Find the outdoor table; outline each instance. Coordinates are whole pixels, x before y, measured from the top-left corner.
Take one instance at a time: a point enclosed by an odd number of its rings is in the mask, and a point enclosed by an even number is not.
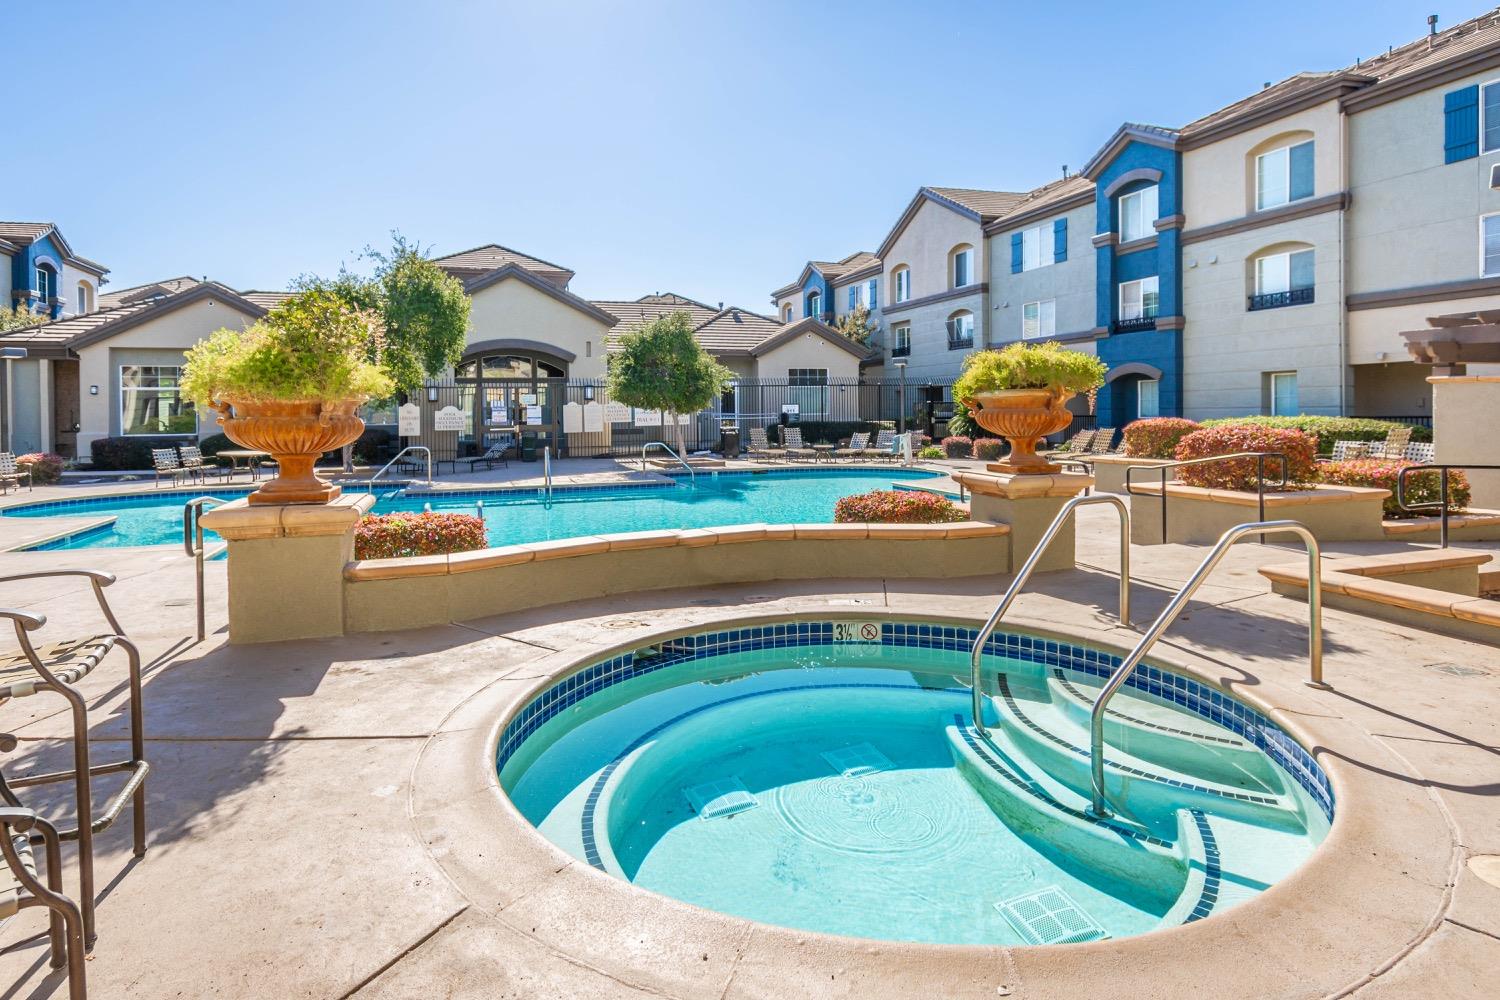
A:
[[[816,453],[817,460],[829,461],[833,461],[833,454],[837,446],[832,444],[816,444],[811,446]]]
[[[231,463],[227,477],[232,481],[236,472],[239,468],[239,460],[244,460],[246,469],[251,475],[253,480],[259,479],[256,460],[263,457],[269,457],[270,453],[264,451],[240,449],[228,449],[217,452],[217,456],[228,458]]]

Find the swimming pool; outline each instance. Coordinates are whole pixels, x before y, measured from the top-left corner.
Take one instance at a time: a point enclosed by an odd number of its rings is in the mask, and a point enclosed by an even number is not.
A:
[[[622,531],[705,527],[749,523],[832,522],[833,505],[841,496],[892,487],[895,482],[931,478],[938,474],[914,469],[882,470],[847,468],[843,469],[699,471],[694,477],[676,476],[653,483],[555,487],[550,499],[539,489],[392,491],[380,496],[373,513],[431,510],[482,514],[487,522],[489,545],[497,546]],[[63,516],[115,517],[113,524],[53,541],[37,548],[65,549],[173,544],[181,541],[183,503],[204,493],[229,499],[246,495],[249,490],[206,487],[200,491],[177,490],[123,496],[82,498],[14,506],[3,511],[5,517]]]
[[[985,648],[988,742],[968,724],[967,653],[975,634],[971,628],[921,622],[821,621],[745,626],[668,639],[589,665],[531,698],[501,729],[496,763],[502,788],[537,831],[586,864],[636,885],[714,910],[786,927],[879,939],[958,944],[1059,944],[1123,937],[1211,917],[1260,893],[1304,862],[1327,834],[1335,808],[1327,779],[1311,756],[1262,713],[1186,676],[1144,665],[1113,700],[1106,732],[1107,785],[1114,817],[1100,820],[1089,814],[1088,710],[1118,657],[1103,650],[1019,634],[996,635]]]

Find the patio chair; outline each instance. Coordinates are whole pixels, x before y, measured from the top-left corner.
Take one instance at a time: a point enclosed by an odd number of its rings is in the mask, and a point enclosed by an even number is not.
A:
[[[1421,464],[1435,464],[1435,444],[1431,442],[1417,442],[1413,441],[1406,446],[1403,452],[1403,459]]]
[[[0,606],[0,617],[11,619],[21,649],[0,653],[0,703],[45,692],[58,693],[68,704],[73,720],[73,769],[41,774],[28,774],[9,781],[0,771],[0,800],[13,809],[25,808],[15,790],[43,784],[70,781],[74,784],[78,823],[75,828],[57,831],[59,839],[78,841],[80,903],[85,942],[93,942],[95,922],[94,837],[111,827],[129,800],[132,813],[135,857],[143,857],[146,849],[145,780],[150,768],[145,759],[141,685],[141,663],[138,648],[125,635],[102,590],[115,582],[114,574],[88,570],[52,570],[0,577],[0,584],[82,576],[90,581],[109,631],[34,646],[31,634],[46,625],[46,615]],[[75,683],[90,673],[116,646],[124,650],[128,659],[129,757],[103,763],[90,762],[88,704]],[[96,812],[93,808],[91,781],[95,775],[125,773],[125,782]]]
[[[28,467],[19,467],[14,454],[9,452],[0,453],[0,494],[7,492],[12,483],[19,489],[21,479],[25,479],[29,491],[34,490],[32,479],[32,470]]]
[[[835,449],[832,455],[836,458],[854,459],[863,457],[868,448],[869,432],[857,432],[852,434],[847,446]]]
[[[490,445],[483,455],[472,456],[464,459],[468,464],[470,473],[476,472],[475,467],[480,463],[484,463],[486,469],[492,469],[497,461],[503,467],[508,468],[507,452],[510,446],[506,443],[498,440]]]
[[[787,454],[786,449],[773,447],[769,443],[766,430],[762,427],[751,427],[749,430],[750,444],[746,452],[747,456],[764,457],[768,459],[785,458]]]
[[[788,458],[799,458],[816,459],[817,452],[804,444],[799,427],[785,426],[782,429],[783,440]]]
[[[1405,450],[1411,439],[1413,431],[1411,427],[1403,425],[1390,430],[1384,442],[1373,444],[1370,451],[1370,457],[1392,459],[1402,458]]]
[[[894,430],[882,429],[877,432],[875,443],[865,450],[865,457],[880,460],[894,460],[900,457],[896,450],[896,435]]]
[[[69,1000],[86,1000],[85,951],[81,912],[76,903],[62,893],[60,838],[55,827],[28,809],[0,806],[0,851],[9,870],[10,885],[0,882],[0,927],[23,908],[46,907],[49,911],[50,962],[53,969],[68,967]],[[39,877],[33,846],[39,843],[44,849],[46,864],[44,877]],[[11,752],[18,742],[12,734],[0,734],[0,750]]]
[[[152,449],[152,457],[155,476],[155,484],[158,488],[163,478],[167,478],[175,485],[179,483],[185,478],[189,478],[192,474],[182,466],[176,448],[166,448],[164,449]]]
[[[1098,434],[1098,430],[1080,430],[1066,443],[1066,447],[1047,450],[1039,453],[1046,457],[1057,455],[1078,455],[1087,454]]]
[[[1370,443],[1363,441],[1339,440],[1334,442],[1333,452],[1329,460],[1337,462],[1368,458],[1370,454]]]
[[[1116,431],[1114,427],[1099,427],[1086,453],[1090,455],[1101,455],[1114,454],[1116,450],[1113,445]]]
[[[195,477],[200,481],[205,480],[210,474],[217,475],[222,475],[223,471],[217,464],[209,465],[198,446],[182,446],[178,448],[180,465],[189,478]]]

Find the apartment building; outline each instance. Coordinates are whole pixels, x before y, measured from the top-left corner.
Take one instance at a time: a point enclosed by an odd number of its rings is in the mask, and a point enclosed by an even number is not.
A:
[[[1043,186],[1025,195],[1009,213],[985,226],[991,306],[986,347],[1002,346],[1017,340],[1038,341],[1053,340],[1092,352],[1095,338],[1095,262],[1087,244],[1094,227],[1095,197],[1093,183],[1075,174]]]

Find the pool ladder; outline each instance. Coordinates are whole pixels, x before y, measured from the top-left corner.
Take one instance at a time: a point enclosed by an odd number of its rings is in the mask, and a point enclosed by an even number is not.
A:
[[[643,445],[641,456],[641,471],[646,471],[646,456],[649,449],[660,448],[669,454],[689,472],[691,485],[696,488],[696,473],[694,468],[682,458],[680,454],[664,442],[658,441],[651,441]]]
[[[1322,668],[1322,612],[1319,544],[1311,531],[1299,522],[1288,520],[1243,523],[1227,530],[1108,679],[1092,708],[1090,719],[1090,753],[1092,813],[1101,819],[1111,815],[1106,798],[1104,774],[1104,721],[1109,701],[1131,676],[1148,651],[1175,620],[1233,544],[1248,534],[1291,534],[1303,539],[1309,559],[1309,634],[1308,638],[1309,686],[1326,690]],[[1080,505],[1110,503],[1119,512],[1121,529],[1119,602],[1121,624],[1129,628],[1129,558],[1130,518],[1128,508],[1117,495],[1097,494],[1072,498],[1062,507],[978,634],[971,650],[972,727],[987,742],[991,737],[983,722],[983,695],[981,665],[983,647],[1035,569],[1044,553]]]
[[[206,632],[204,565],[206,552],[200,517],[204,508],[218,506],[228,502],[220,498],[209,496],[202,496],[186,501],[183,511],[183,543],[187,555],[195,559],[196,589],[196,614],[197,642],[205,641]]]

